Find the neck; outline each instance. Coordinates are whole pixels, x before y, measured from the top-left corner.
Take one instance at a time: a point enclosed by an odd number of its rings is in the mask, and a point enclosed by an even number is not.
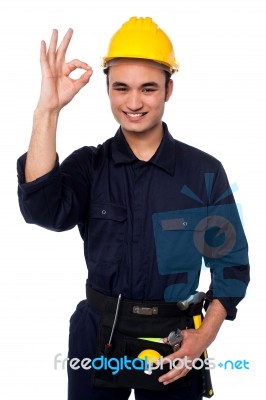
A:
[[[127,142],[135,156],[140,160],[145,161],[149,161],[157,150],[161,142],[163,135],[163,129],[162,125],[161,125],[151,132],[139,132],[141,133],[126,131],[122,130]]]

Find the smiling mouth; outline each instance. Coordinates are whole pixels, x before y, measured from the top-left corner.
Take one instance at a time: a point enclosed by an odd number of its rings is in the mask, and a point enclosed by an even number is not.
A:
[[[139,113],[134,113],[124,112],[125,115],[131,119],[138,119],[142,117],[147,114],[147,112]]]

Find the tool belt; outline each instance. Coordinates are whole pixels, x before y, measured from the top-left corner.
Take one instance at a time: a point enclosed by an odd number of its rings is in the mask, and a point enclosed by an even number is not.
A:
[[[161,301],[144,301],[121,299],[119,307],[118,316],[112,337],[111,344],[107,346],[112,330],[117,307],[117,298],[104,295],[90,288],[87,283],[86,289],[87,299],[91,307],[101,315],[98,331],[97,346],[97,358],[101,358],[106,360],[117,359],[121,361],[125,357],[130,361],[136,359],[141,351],[147,349],[151,349],[156,351],[163,357],[173,353],[172,347],[166,344],[139,339],[139,337],[156,337],[160,338],[167,337],[170,332],[178,328],[182,330],[188,328],[194,328],[193,315],[201,314],[202,308],[202,304],[194,304],[184,311],[180,311],[175,303],[168,303]],[[93,370],[92,378],[94,386],[109,388],[126,387],[138,389],[145,389],[163,391],[186,387],[190,385],[190,377],[192,373],[198,373],[198,371],[192,370],[185,376],[168,385],[164,385],[158,381],[158,377],[170,371],[168,364],[164,364],[157,369],[155,369],[149,374],[142,369],[131,368],[130,370],[123,365],[119,372],[114,374],[114,370],[107,368],[102,368],[98,370]]]

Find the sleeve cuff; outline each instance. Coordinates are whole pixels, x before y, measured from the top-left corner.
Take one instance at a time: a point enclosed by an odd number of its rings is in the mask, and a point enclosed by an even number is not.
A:
[[[209,290],[206,294],[209,300],[205,300],[204,307],[205,311],[207,311],[207,309],[212,300],[217,299],[218,299],[225,309],[227,313],[226,320],[230,320],[232,321],[236,318],[237,312],[237,304],[244,298],[240,297],[214,297],[213,294],[212,290]]]
[[[17,161],[17,169],[18,183],[20,190],[21,190],[26,193],[34,192],[34,191],[39,189],[39,188],[44,186],[49,182],[51,178],[57,176],[59,171],[59,158],[57,153],[57,155],[55,167],[49,172],[40,177],[33,181],[26,183],[25,180],[25,167],[27,155],[27,153],[24,153]]]

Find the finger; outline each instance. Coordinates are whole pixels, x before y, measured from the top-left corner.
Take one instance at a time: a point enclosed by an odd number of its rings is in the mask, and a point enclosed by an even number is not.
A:
[[[42,62],[46,61],[46,42],[42,40],[41,42],[40,53],[40,61],[42,64]]]
[[[41,41],[40,54],[40,60],[42,76],[43,76],[48,73],[49,67],[47,59],[46,49],[46,45],[45,41]]]
[[[69,28],[62,41],[58,48],[57,53],[57,60],[60,61],[64,60],[65,58],[66,52],[68,48],[70,42],[73,34],[73,29]]]
[[[81,88],[82,88],[88,83],[93,72],[92,69],[90,69],[83,74],[82,74],[80,78],[76,80],[74,80],[74,85],[77,93]]]
[[[81,69],[88,70],[92,68],[88,65],[88,64],[77,59],[75,59],[65,64],[63,72],[67,77],[70,73],[77,69]]]
[[[180,358],[180,359],[184,357],[187,354],[183,351],[182,347],[181,349],[163,358],[163,364],[166,364],[171,362],[175,360],[176,359]]]
[[[179,375],[175,375],[169,379],[162,382],[164,384],[162,385],[167,385],[179,379],[184,377],[185,376],[186,376],[189,371],[190,370],[184,369]]]
[[[55,58],[57,46],[58,38],[58,31],[57,29],[53,29],[47,54],[50,63],[54,63],[55,62]]]
[[[58,31],[57,29],[53,29],[51,37],[48,51],[51,53],[55,53],[56,52],[58,37]]]
[[[164,384],[168,384],[186,375],[189,371],[190,370],[186,368],[181,365],[179,370],[178,366],[173,367],[169,372],[161,376],[160,375],[159,382],[160,382]]]
[[[66,64],[63,71],[65,76],[69,76],[71,72],[75,71],[77,69],[82,69],[86,71],[77,79],[72,79],[72,81],[75,87],[76,91],[78,91],[89,82],[91,76],[93,72],[91,67],[86,63],[76,59]]]

